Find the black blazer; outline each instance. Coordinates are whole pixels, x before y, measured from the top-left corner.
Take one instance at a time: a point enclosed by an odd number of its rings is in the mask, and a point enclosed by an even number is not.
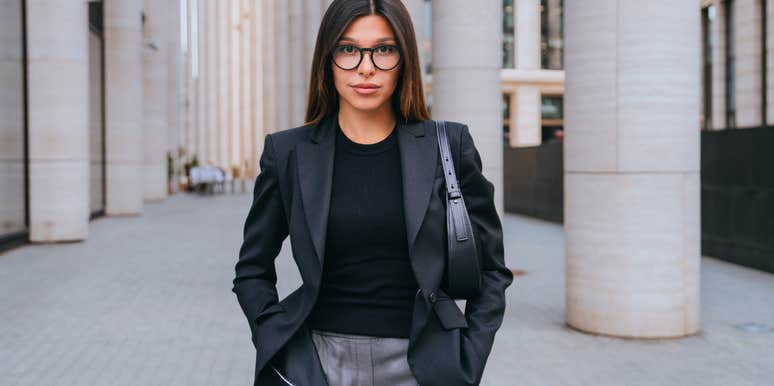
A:
[[[336,114],[326,117],[317,124],[309,124],[267,135],[259,163],[261,171],[255,181],[253,200],[244,225],[244,240],[239,251],[232,288],[248,321],[256,351],[255,385],[271,385],[322,386],[326,384],[309,329],[304,322],[314,305],[321,281],[332,179]],[[513,275],[505,265],[502,229],[493,198],[494,185],[482,175],[481,159],[467,126],[456,122],[447,121],[447,132],[458,178],[473,228],[482,269],[482,288],[478,296],[467,301],[464,314],[443,289],[447,232],[446,223],[444,179],[433,120],[397,123],[399,149],[402,169],[403,196],[409,256],[419,287],[415,298],[407,360],[417,380],[424,386],[452,386],[475,385],[479,383],[505,310],[505,289],[513,282]],[[281,301],[278,301],[274,260],[288,234],[303,284]]]

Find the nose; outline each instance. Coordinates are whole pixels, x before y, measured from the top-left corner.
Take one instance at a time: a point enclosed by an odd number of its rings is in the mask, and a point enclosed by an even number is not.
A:
[[[359,66],[358,65],[358,70],[359,74],[363,75],[368,74],[372,74],[375,70],[375,68],[371,57],[372,53],[367,51],[362,52],[363,57]]]

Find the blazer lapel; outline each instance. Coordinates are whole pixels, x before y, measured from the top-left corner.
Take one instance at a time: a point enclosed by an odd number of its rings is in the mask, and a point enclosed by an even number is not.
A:
[[[426,122],[398,123],[398,138],[401,162],[403,191],[404,213],[407,235],[409,256],[413,255],[413,246],[428,207],[437,167],[438,147],[434,136],[425,134],[428,126]]]
[[[300,191],[305,215],[321,270],[323,266],[328,218],[330,206],[335,146],[336,114],[324,117],[313,129],[308,141],[299,142],[296,146],[297,163]],[[428,206],[437,167],[438,151],[434,136],[426,134],[427,122],[415,122],[407,123],[398,121],[397,125],[399,150],[402,170],[403,200],[409,255],[411,256],[414,243]]]
[[[323,265],[327,226],[331,193],[334,157],[335,131],[334,120],[337,119],[336,115],[329,115],[322,119],[313,129],[308,141],[299,142],[295,148],[300,190],[305,216],[317,256],[322,270]]]

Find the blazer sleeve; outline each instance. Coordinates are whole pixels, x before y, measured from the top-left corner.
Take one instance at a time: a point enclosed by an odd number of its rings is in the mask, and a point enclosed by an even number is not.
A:
[[[260,171],[255,181],[252,203],[244,223],[243,232],[243,242],[239,250],[238,260],[235,266],[235,276],[232,290],[235,294],[253,333],[256,326],[254,321],[261,311],[278,301],[276,286],[276,273],[274,261],[281,249],[283,241],[288,234],[288,226],[281,199],[278,181],[276,158],[271,135],[266,135],[262,154],[259,161]]]
[[[465,310],[468,327],[462,331],[463,339],[472,346],[479,359],[476,375],[476,384],[480,382],[487,359],[493,346],[495,334],[502,323],[506,305],[505,290],[513,282],[513,273],[505,266],[504,257],[503,231],[494,200],[494,186],[482,173],[482,163],[479,153],[469,132],[468,125],[462,127],[460,142],[461,151],[460,185],[475,237],[481,268],[481,289],[478,295],[467,300]]]

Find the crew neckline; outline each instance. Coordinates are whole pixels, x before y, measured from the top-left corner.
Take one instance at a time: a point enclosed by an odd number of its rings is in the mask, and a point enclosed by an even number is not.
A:
[[[343,149],[351,153],[362,155],[368,155],[381,153],[392,148],[396,143],[397,123],[388,136],[378,142],[367,144],[359,143],[352,140],[345,134],[337,121],[336,130],[337,144],[340,144]]]

